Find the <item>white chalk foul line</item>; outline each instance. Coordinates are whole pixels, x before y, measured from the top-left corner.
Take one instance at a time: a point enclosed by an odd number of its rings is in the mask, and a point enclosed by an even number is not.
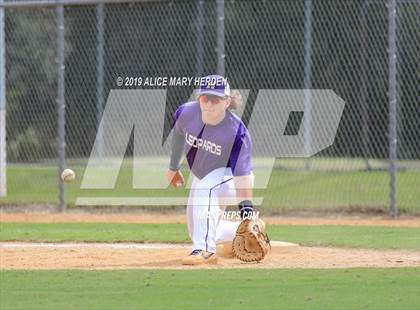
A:
[[[186,206],[189,197],[77,197],[75,204],[77,206],[105,206],[103,205],[112,206],[138,206],[142,205],[149,206]],[[263,201],[263,197],[253,197],[253,204],[257,206],[261,205]],[[235,197],[235,203],[237,201],[246,200],[239,197]],[[229,197],[218,197],[223,198],[229,201],[233,199]]]
[[[40,243],[32,242],[0,242],[0,248],[100,248],[123,249],[180,249],[191,248],[191,244],[180,244],[158,243],[54,243],[38,242]],[[280,241],[271,241],[272,247],[281,247],[298,246],[298,244]]]
[[[124,249],[180,249],[190,247],[192,246],[189,244],[174,244],[152,243],[36,243],[30,242],[26,243],[8,242],[0,242],[0,248],[101,248]]]

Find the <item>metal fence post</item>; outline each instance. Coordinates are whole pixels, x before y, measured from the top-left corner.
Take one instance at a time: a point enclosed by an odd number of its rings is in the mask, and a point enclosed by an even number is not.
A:
[[[203,32],[204,24],[203,26],[204,6],[204,0],[198,0],[196,6],[197,11],[196,24],[196,73],[199,77],[203,75],[203,53],[204,55],[203,46]]]
[[[396,0],[389,0],[388,15],[388,46],[389,74],[389,163],[390,185],[390,213],[392,217],[396,217],[398,215],[397,204],[397,191],[396,187],[397,183],[397,169],[396,165],[397,155],[397,76],[397,61],[396,26],[397,28],[396,19],[396,12],[397,8],[396,4]]]
[[[312,140],[312,117],[311,100],[312,76],[312,11],[313,5],[312,0],[305,0],[305,10],[304,14],[305,18],[304,25],[304,108],[305,148],[305,152],[308,153],[310,152]],[[305,169],[306,171],[310,169],[310,157],[305,160]]]
[[[218,0],[217,3],[217,60],[218,58],[217,67],[217,73],[223,76],[224,76],[225,72],[225,49],[224,34],[225,30],[224,25],[224,7],[225,3],[224,0]]]
[[[59,210],[62,211],[65,209],[65,194],[64,183],[60,176],[65,167],[65,95],[64,76],[65,70],[64,39],[64,9],[63,5],[59,5],[56,9],[57,14],[58,26],[58,38],[57,36],[58,44],[58,95],[57,99],[58,121],[58,139],[59,171]]]
[[[103,96],[104,86],[104,22],[105,16],[103,3],[99,3],[96,8],[96,27],[97,45],[96,52],[97,60],[96,67],[97,71],[96,96],[96,111],[97,133],[97,153],[99,157],[103,158],[104,146],[103,133],[101,127],[100,129],[100,124],[103,112],[104,94]]]
[[[361,32],[360,30],[361,58],[360,73],[359,77],[360,81],[360,102],[361,106],[362,128],[362,153],[365,164],[365,168],[368,172],[372,169],[369,161],[370,152],[369,125],[369,117],[367,97],[368,92],[367,85],[367,59],[368,55],[367,46],[368,42],[367,38],[368,34],[367,17],[367,11],[369,8],[369,2],[364,1],[361,7],[360,13],[361,19],[360,17]]]
[[[6,178],[7,174],[6,169],[6,117],[6,88],[5,53],[5,42],[4,19],[4,8],[0,8],[0,197],[5,197],[7,193],[7,185]],[[4,0],[0,0],[0,4],[2,4]]]

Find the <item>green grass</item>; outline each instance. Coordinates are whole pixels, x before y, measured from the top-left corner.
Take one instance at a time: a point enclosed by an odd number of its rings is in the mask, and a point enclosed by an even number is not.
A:
[[[116,242],[126,242],[130,241],[141,242],[189,242],[186,225],[182,224],[122,224],[88,223],[1,223],[0,240],[41,241],[59,242],[63,241]],[[388,227],[344,226],[332,225],[316,226],[268,225],[268,232],[271,240],[279,240],[299,243],[303,245],[316,246],[330,246],[364,248],[379,248],[420,250],[420,228]]]
[[[84,271],[79,270],[39,271],[18,271],[4,270],[0,271],[0,309],[194,309],[403,309],[420,309],[420,268],[359,269],[305,270],[283,270],[279,269],[269,270],[191,270],[187,271],[165,270]]]
[[[264,206],[270,208],[274,208],[278,207],[283,208],[322,209],[336,209],[352,207],[369,208],[380,208],[385,210],[389,208],[389,176],[387,172],[383,171],[379,171],[363,172],[359,171],[347,172],[292,172],[288,171],[274,170],[270,180],[269,187],[265,190],[255,190],[255,196],[260,195],[264,197]],[[415,212],[420,212],[420,173],[413,171],[399,172],[397,187],[398,206],[400,210]]]
[[[290,169],[299,169],[303,160],[278,160],[274,169],[267,189],[255,190],[255,196],[264,197],[263,209],[326,209],[349,208],[374,208],[389,209],[389,175],[385,170],[363,171],[357,171],[363,168],[363,162],[359,160],[316,159],[311,161],[315,171],[306,172],[302,171],[290,171]],[[8,197],[0,199],[0,203],[58,203],[58,172],[56,167],[28,165],[13,165],[8,167]],[[187,197],[189,190],[183,189],[140,190],[132,188],[132,171],[130,161],[125,161],[120,172],[115,188],[111,190],[81,190],[80,186],[85,167],[80,162],[68,165],[75,169],[78,177],[74,183],[66,185],[66,202],[70,205],[74,204],[77,197]],[[399,171],[397,186],[398,205],[400,209],[409,212],[420,213],[420,172],[415,170]],[[159,178],[153,168],[141,172],[151,179]],[[335,170],[329,172],[328,167]]]

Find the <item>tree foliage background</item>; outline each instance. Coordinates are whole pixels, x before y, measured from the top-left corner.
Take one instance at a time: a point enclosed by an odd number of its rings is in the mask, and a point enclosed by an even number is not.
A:
[[[347,102],[335,143],[322,154],[331,156],[386,158],[388,154],[388,18],[387,1],[354,1],[314,0],[312,14],[312,53],[311,58],[312,88],[333,90]],[[215,72],[217,65],[217,18],[215,1],[203,1],[203,33],[199,33],[197,1],[178,0],[105,5],[104,46],[104,88],[105,100],[110,89],[116,88],[115,81],[118,76],[197,76]],[[12,162],[25,161],[32,162],[56,157],[57,131],[57,21],[55,7],[6,9],[7,113],[8,160]],[[226,74],[233,88],[252,89],[248,108],[252,106],[259,89],[304,89],[304,62],[305,1],[244,0],[240,1],[225,1],[225,58]],[[88,157],[96,135],[97,49],[97,17],[95,4],[65,7],[65,59],[66,139],[68,157]],[[398,129],[398,156],[402,159],[420,159],[420,2],[399,0],[397,22],[398,30],[398,98],[399,106]],[[190,96],[192,88],[170,88],[167,99],[168,124],[175,108]],[[198,72],[197,47],[201,37],[203,44],[202,72]]]

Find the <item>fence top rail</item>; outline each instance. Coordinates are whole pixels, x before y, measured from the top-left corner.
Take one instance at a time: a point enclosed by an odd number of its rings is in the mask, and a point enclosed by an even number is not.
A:
[[[32,7],[52,6],[65,5],[65,6],[72,5],[86,5],[99,4],[104,3],[102,4],[111,3],[109,4],[115,3],[113,4],[131,3],[162,2],[168,2],[171,0],[31,0],[11,1],[7,2],[4,0],[0,0],[0,8],[9,8]]]
[[[82,5],[105,4],[109,3],[110,4],[136,3],[159,2],[170,2],[174,0],[18,0],[0,0],[0,8],[8,8],[31,7],[36,7],[66,5],[64,6],[75,5]],[[396,4],[420,4],[420,0],[396,0]],[[391,0],[365,0],[365,4],[382,4],[387,3]]]

